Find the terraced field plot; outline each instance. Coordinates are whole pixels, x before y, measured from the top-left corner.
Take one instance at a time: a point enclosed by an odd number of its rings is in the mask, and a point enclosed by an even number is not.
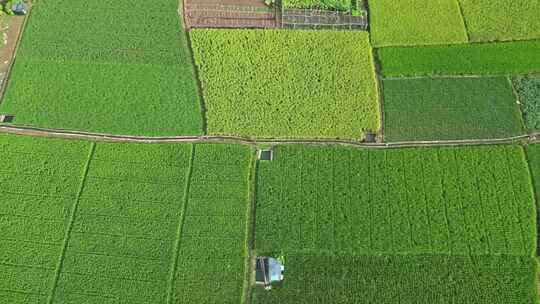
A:
[[[67,4],[57,0],[36,2],[23,37],[5,97],[0,107],[0,112],[17,115],[14,123],[43,127],[129,135],[196,135],[202,133],[202,120],[196,82],[185,35],[182,31],[177,13],[177,1],[167,0],[160,4],[160,12],[141,12],[140,8],[145,6],[145,0],[110,2],[104,12],[102,4],[80,0],[71,1]]]
[[[219,301],[238,304],[243,296],[245,268],[247,256],[246,238],[247,234],[246,219],[248,212],[248,178],[251,159],[250,149],[239,146],[215,145],[147,145],[65,142],[3,136],[0,140],[2,147],[1,157],[5,162],[13,164],[12,176],[5,175],[2,180],[2,195],[14,198],[1,206],[4,219],[0,224],[4,234],[1,242],[7,242],[2,254],[0,281],[3,299],[9,299],[9,303],[28,303],[30,298],[35,303],[44,303],[47,298],[53,303],[212,303]],[[205,292],[211,287],[212,293]]]
[[[540,38],[540,19],[538,15],[540,11],[540,1],[536,0],[500,0],[496,1],[484,0],[458,0],[461,6],[471,41],[504,41],[517,40],[536,39]]]
[[[406,76],[451,75],[514,75],[540,72],[540,56],[536,56],[540,51],[540,40],[499,43],[465,44],[442,46],[406,47],[390,47],[378,49],[377,53],[381,64],[382,73],[385,77]]]
[[[385,130],[385,139],[390,142],[397,141],[428,140],[447,140],[470,139],[503,138],[524,134],[522,116],[510,82],[507,77],[491,77],[487,78],[437,78],[403,79],[388,79],[383,81],[384,92]]]
[[[455,0],[440,0],[434,1],[412,0],[369,0],[372,42],[376,46],[396,46],[441,44],[464,43],[468,42],[467,35],[458,4]]]
[[[365,130],[378,131],[380,127],[377,92],[372,55],[367,33],[353,32],[262,30],[193,30],[192,35],[195,59],[199,68],[206,105],[208,133],[212,135],[237,135],[264,138],[328,138],[361,139]]]
[[[401,303],[536,303],[535,284],[536,214],[524,152],[520,146],[463,147],[459,148],[426,148],[387,150],[363,150],[333,147],[280,146],[275,148],[275,160],[261,163],[258,179],[255,251],[259,254],[285,255],[286,272],[285,281],[270,292],[254,289],[254,303]]]

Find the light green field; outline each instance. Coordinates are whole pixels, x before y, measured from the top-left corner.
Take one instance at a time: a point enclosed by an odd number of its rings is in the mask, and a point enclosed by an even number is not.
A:
[[[378,47],[387,46],[402,46],[423,45],[442,44],[467,43],[467,35],[457,2],[454,0],[433,0],[429,1],[419,0],[369,0],[372,41],[373,45]]]
[[[536,0],[458,0],[461,6],[471,41],[475,42],[492,41],[506,41],[536,39],[540,38],[540,1]]]
[[[195,58],[200,74],[206,107],[208,133],[212,135],[235,135],[260,138],[325,138],[362,139],[366,130],[378,131],[380,127],[378,96],[371,48],[368,39],[368,34],[364,32],[304,31],[270,30],[193,30],[191,34]]]

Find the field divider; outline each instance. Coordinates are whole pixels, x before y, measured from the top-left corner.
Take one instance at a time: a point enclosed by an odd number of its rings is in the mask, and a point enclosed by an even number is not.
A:
[[[248,207],[246,213],[246,252],[245,271],[243,291],[242,300],[242,304],[251,303],[252,285],[252,281],[253,279],[252,274],[254,270],[255,263],[254,262],[256,257],[254,249],[255,245],[256,208],[259,162],[257,158],[257,153],[252,151],[252,157],[250,166],[250,170],[248,194]]]
[[[215,143],[238,144],[246,145],[256,147],[260,145],[283,145],[287,144],[294,145],[337,145],[360,148],[383,149],[394,148],[445,146],[485,145],[496,144],[535,143],[540,142],[540,132],[526,134],[503,138],[483,139],[409,141],[378,143],[365,143],[353,140],[327,139],[256,139],[247,137],[233,136],[212,136],[208,135],[198,136],[166,136],[160,137],[115,135],[53,129],[49,129],[25,126],[19,126],[4,124],[0,124],[0,133],[4,133],[30,136],[82,140],[87,140],[99,142],[122,142],[145,143]]]
[[[186,215],[187,206],[188,202],[194,163],[195,153],[195,146],[196,145],[192,144],[191,149],[191,153],[188,168],[186,174],[186,179],[184,187],[184,195],[181,207],[181,217],[177,228],[173,254],[170,272],[168,280],[167,297],[166,303],[173,304],[173,295],[174,289],[175,277],[177,273],[179,253],[181,244],[181,241]]]
[[[88,174],[91,161],[95,151],[96,143],[92,142],[90,145],[88,156],[83,172],[77,196],[73,205],[70,212],[68,225],[66,229],[65,234],[64,241],[60,257],[57,264],[54,278],[52,288],[47,300],[47,304],[51,304],[54,302],[54,298],[59,279],[62,269],[64,265],[64,261],[70,238],[76,214],[80,200]]]

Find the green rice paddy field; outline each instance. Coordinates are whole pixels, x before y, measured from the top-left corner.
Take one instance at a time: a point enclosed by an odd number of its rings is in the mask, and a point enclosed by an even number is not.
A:
[[[0,157],[5,165],[1,175],[0,227],[2,231],[0,261],[0,295],[11,303],[247,303],[311,303],[359,303],[354,299],[365,299],[364,303],[450,303],[536,303],[536,211],[533,188],[536,184],[537,146],[527,147],[528,164],[523,147],[518,145],[468,147],[371,150],[337,147],[278,146],[274,148],[275,160],[254,162],[254,150],[240,145],[214,144],[134,144],[73,141],[2,135],[0,139]],[[286,279],[268,292],[258,287],[248,288],[250,247],[258,255],[285,256]]]
[[[107,1],[107,9],[102,11],[104,4],[77,0],[66,5],[63,1],[50,0],[37,2],[32,9],[31,16],[26,27],[6,93],[0,107],[0,112],[15,115],[17,124],[49,128],[129,135],[200,135],[203,131],[199,96],[185,34],[181,29],[177,12],[177,1],[169,0],[160,3],[160,12],[141,11],[147,1]]]
[[[156,145],[114,144],[38,139],[9,136],[0,136],[0,154],[4,167],[0,176],[2,201],[0,205],[0,228],[2,235],[0,242],[0,299],[5,303],[240,303],[245,291],[245,276],[247,256],[247,216],[249,212],[249,177],[252,154],[248,147],[223,145]]]
[[[33,2],[0,107],[0,114],[15,114],[14,122],[0,125],[2,133],[8,125],[137,136],[236,136],[256,140],[250,146],[222,138],[218,144],[202,137],[192,143],[137,143],[73,140],[0,134],[0,303],[13,304],[420,304],[538,304],[538,205],[540,189],[540,144],[533,140],[540,127],[540,45],[539,0],[470,0],[404,1],[368,0],[369,31],[256,29],[184,29],[178,1],[167,0],[153,6],[142,0],[73,1],[41,0]],[[529,135],[530,139],[504,144],[395,148],[334,145],[336,139],[358,144],[370,130],[384,143],[411,141],[480,140]],[[285,264],[285,278],[268,290],[252,283],[255,256],[279,257]],[[286,0],[284,7],[355,11],[355,0]],[[283,144],[283,139],[329,141],[322,144]],[[272,161],[257,160],[257,149],[272,149]]]

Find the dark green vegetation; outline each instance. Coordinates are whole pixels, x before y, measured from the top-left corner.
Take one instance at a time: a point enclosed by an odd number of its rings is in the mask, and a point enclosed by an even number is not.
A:
[[[509,80],[505,77],[490,77],[488,78],[432,78],[384,80],[385,139],[389,141],[434,140],[480,139],[491,138],[503,138],[524,134],[521,113]]]
[[[352,0],[283,0],[282,4],[284,8],[316,9],[343,10],[351,10],[352,6]]]
[[[17,115],[15,123],[43,127],[129,135],[196,135],[202,133],[202,119],[194,72],[185,36],[176,13],[178,1],[168,0],[160,2],[158,11],[145,11],[140,9],[147,6],[147,1],[113,1],[106,4],[81,0],[69,1],[50,0],[37,2],[34,6],[20,46],[5,98],[0,107],[0,112]]]
[[[255,289],[253,303],[360,303],[415,303],[537,303],[535,289],[536,261],[532,258],[536,248],[536,217],[530,179],[524,153],[520,146],[463,147],[459,148],[424,148],[389,150],[363,150],[333,147],[280,146],[275,148],[275,161],[260,163],[258,181],[255,249],[259,253],[284,254],[287,269],[285,281],[269,294]]]
[[[458,256],[454,257],[444,256],[363,256],[291,253],[287,258],[286,281],[282,287],[276,287],[270,292],[260,289],[254,291],[252,304],[302,304],[323,303],[328,304],[339,303],[372,304],[446,304],[450,303],[473,304],[537,304],[535,277],[536,262],[533,258],[509,256],[476,257]]]
[[[517,92],[523,113],[523,117],[526,128],[531,132],[540,131],[540,75],[528,75],[526,76],[517,76],[512,79],[516,92]]]
[[[412,76],[435,75],[471,75],[495,74],[510,75],[525,74],[540,71],[540,40],[533,41],[527,41],[500,43],[474,44],[467,44],[444,46],[406,47],[391,47],[378,49],[378,57],[382,67],[383,76]]]
[[[1,247],[0,296],[8,303],[57,303],[218,303],[240,303],[243,293],[246,258],[246,216],[248,212],[250,149],[240,146],[218,145],[150,145],[86,143],[1,136],[0,142],[3,165],[0,212]]]
[[[440,0],[436,1],[414,0],[369,0],[372,39],[372,43],[376,46],[426,45],[433,44],[441,44],[464,43],[468,41],[465,28],[458,4],[455,0]]]
[[[372,53],[366,32],[251,30],[193,30],[192,35],[195,59],[199,68],[206,105],[208,133],[214,135],[236,135],[267,138],[331,138],[358,139],[363,137],[363,131],[368,130],[378,131],[380,127],[377,92]]]
[[[458,0],[461,6],[471,41],[500,41],[532,39],[540,38],[540,1],[536,0]]]

